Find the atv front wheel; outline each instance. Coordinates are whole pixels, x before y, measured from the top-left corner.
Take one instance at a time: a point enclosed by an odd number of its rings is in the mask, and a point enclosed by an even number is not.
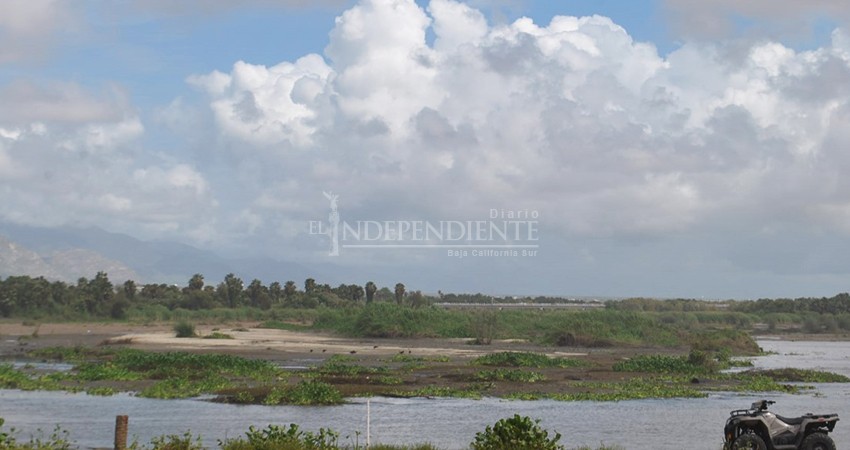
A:
[[[831,437],[824,433],[817,432],[812,434],[811,434],[804,439],[801,445],[801,450],[836,450],[836,446]]]
[[[767,450],[767,447],[763,439],[754,433],[747,433],[738,437],[732,444],[732,450]]]

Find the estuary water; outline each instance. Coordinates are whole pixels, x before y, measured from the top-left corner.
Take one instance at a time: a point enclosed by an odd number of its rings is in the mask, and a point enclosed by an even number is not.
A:
[[[850,384],[817,384],[815,390],[802,395],[717,393],[703,399],[642,400],[615,402],[578,402],[441,399],[401,399],[375,398],[369,401],[371,443],[404,444],[429,442],[447,450],[467,448],[477,432],[501,418],[519,414],[541,419],[542,426],[563,434],[562,442],[569,448],[583,445],[616,444],[631,450],[681,449],[718,450],[722,444],[722,428],[730,410],[745,408],[762,397],[778,401],[772,408],[786,417],[807,413],[837,413],[843,418],[850,417]],[[354,399],[348,404],[330,407],[242,406],[212,403],[201,399],[183,400],[153,400],[124,395],[102,397],[54,392],[26,392],[0,389],[0,417],[6,418],[6,427],[16,427],[19,438],[25,439],[39,430],[49,433],[57,424],[70,431],[71,437],[80,448],[111,447],[115,415],[130,415],[130,436],[145,444],[154,436],[165,434],[182,434],[188,430],[204,438],[204,446],[216,447],[217,440],[241,435],[251,425],[284,424],[295,423],[310,431],[326,426],[340,432],[347,443],[365,443],[367,424],[366,399]],[[803,342],[763,340],[758,344],[775,354],[754,359],[754,366],[764,368],[793,367],[829,370],[850,376],[850,342]],[[833,437],[841,448],[850,444],[850,424],[839,422]]]

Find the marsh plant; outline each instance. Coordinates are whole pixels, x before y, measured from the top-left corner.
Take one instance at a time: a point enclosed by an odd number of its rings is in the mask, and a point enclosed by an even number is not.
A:
[[[173,329],[176,334],[176,337],[181,338],[188,338],[197,336],[195,328],[195,325],[190,323],[186,321],[179,321],[174,325]]]

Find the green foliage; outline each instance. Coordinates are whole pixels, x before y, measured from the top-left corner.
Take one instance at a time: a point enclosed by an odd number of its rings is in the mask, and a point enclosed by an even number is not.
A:
[[[416,397],[456,398],[479,399],[483,396],[478,386],[471,386],[465,389],[460,389],[448,387],[431,386],[427,386],[422,388],[414,390],[394,391],[390,394],[397,397],[413,398]]]
[[[130,371],[143,373],[146,378],[159,379],[172,377],[203,378],[211,374],[245,376],[259,379],[272,375],[276,370],[275,366],[268,361],[251,359],[223,354],[196,354],[184,352],[146,352],[138,350],[125,349],[116,353],[111,362],[117,366],[125,368]]]
[[[60,386],[56,376],[48,375],[31,375],[21,370],[17,370],[10,364],[0,364],[0,388],[7,389],[36,390],[59,390]]]
[[[587,365],[584,361],[573,359],[558,357],[550,357],[543,354],[528,352],[499,352],[489,354],[479,357],[472,361],[473,365],[542,368],[553,367],[563,368],[574,367],[581,367]]]
[[[191,379],[179,377],[171,377],[158,382],[142,390],[138,395],[142,397],[164,399],[170,399],[189,398],[198,396],[204,393],[213,392],[230,387],[228,380],[220,376],[214,375],[208,375],[207,377],[199,379]]]
[[[70,450],[72,447],[68,432],[57,426],[54,430],[48,437],[44,437],[40,430],[38,436],[31,437],[29,441],[23,442],[17,441],[14,436],[15,432],[14,428],[7,432],[2,429],[5,422],[3,418],[0,418],[0,450]]]
[[[499,420],[495,425],[486,427],[485,431],[477,433],[471,445],[472,450],[558,450],[563,448],[558,442],[562,436],[558,433],[550,437],[548,431],[540,427],[539,419],[533,420],[529,417],[514,415],[513,417]]]
[[[580,388],[582,391],[541,395],[531,395],[525,394],[510,397],[520,399],[537,399],[546,398],[561,401],[618,401],[644,399],[684,398],[705,398],[707,394],[692,388],[682,380],[674,380],[663,377],[655,377],[653,378],[633,378],[626,381],[617,383],[601,382],[582,382],[574,383],[574,387]]]
[[[211,334],[203,336],[204,339],[235,339],[232,335],[224,333],[219,332],[215,331],[217,332],[212,332]]]
[[[288,428],[275,425],[269,425],[264,429],[260,430],[252,426],[249,429],[244,438],[229,439],[224,441],[219,441],[219,445],[222,450],[334,450],[339,449],[339,433],[329,429],[322,428],[317,432],[302,431],[297,424],[290,424]]]
[[[785,382],[831,383],[845,383],[850,382],[850,378],[840,374],[830,372],[804,369],[785,368],[783,369],[757,370],[748,371],[743,374],[747,375],[762,376],[776,381]]]
[[[396,354],[389,359],[389,362],[396,363],[403,363],[421,365],[419,366],[424,367],[424,363],[429,362],[445,363],[451,361],[451,358],[443,355],[423,357],[419,356],[414,356],[407,354]]]
[[[333,330],[350,336],[383,338],[398,337],[410,338],[415,337],[450,337],[467,336],[469,321],[467,316],[436,307],[413,308],[395,304],[380,302],[374,302],[363,307],[347,309],[320,309],[314,325],[315,328]]]
[[[689,344],[692,349],[710,352],[715,352],[730,351],[737,354],[750,355],[757,355],[761,353],[761,349],[757,344],[750,334],[740,330],[732,329],[722,329],[720,330],[713,330],[690,332],[683,336],[685,343]]]
[[[103,354],[105,350],[98,350],[79,345],[71,347],[58,346],[35,349],[28,353],[29,356],[60,361],[80,361]]]
[[[112,381],[121,381],[138,380],[142,378],[142,374],[131,370],[123,365],[117,364],[110,361],[105,361],[101,362],[88,362],[80,364],[75,367],[74,371],[77,375],[77,379],[87,381],[107,380]]]
[[[390,370],[385,367],[377,367],[363,366],[351,364],[347,364],[331,358],[318,368],[318,372],[324,375],[356,376],[364,374],[373,374],[386,373]]]
[[[676,374],[689,374],[710,373],[715,371],[716,367],[716,363],[709,359],[706,353],[698,351],[692,351],[689,356],[678,356],[654,354],[650,355],[638,355],[627,360],[618,362],[613,367],[614,370],[620,372],[642,372]]]
[[[188,338],[197,336],[194,324],[184,321],[180,321],[174,325],[173,329],[176,334],[176,337],[181,338]]]
[[[300,381],[295,387],[287,391],[282,400],[287,404],[302,405],[331,405],[343,403],[343,398],[341,393],[334,387],[324,382],[313,380]]]
[[[344,399],[341,393],[333,386],[324,382],[316,380],[304,380],[293,386],[275,387],[268,392],[263,399],[262,403],[266,405],[278,405],[282,404],[301,405],[334,405],[343,403]],[[248,401],[243,401],[243,403],[253,403],[253,398]],[[236,398],[235,401],[240,402],[240,398]]]
[[[498,368],[500,369],[488,370],[484,370],[477,372],[474,376],[474,378],[480,381],[507,381],[532,383],[546,380],[544,375],[538,372],[515,369],[508,369]]]
[[[203,450],[200,436],[195,437],[191,432],[187,431],[182,435],[178,435],[174,434],[155,437],[151,440],[149,450]],[[148,447],[139,447],[134,445],[132,450],[148,449]]]

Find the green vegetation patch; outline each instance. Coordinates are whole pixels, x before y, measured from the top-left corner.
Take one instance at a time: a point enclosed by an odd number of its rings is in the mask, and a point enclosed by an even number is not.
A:
[[[0,388],[9,389],[34,390],[60,390],[61,386],[58,381],[62,374],[36,375],[29,374],[24,371],[15,369],[11,364],[0,364]]]
[[[186,338],[197,337],[197,336],[194,324],[185,321],[181,321],[174,325],[173,329],[175,333],[177,338]]]
[[[208,335],[203,336],[204,339],[235,339],[232,335],[215,331],[217,332],[213,332]]]
[[[477,358],[472,361],[473,365],[512,367],[548,368],[555,367],[559,368],[580,367],[587,366],[586,362],[580,360],[560,357],[550,357],[544,354],[528,352],[498,352],[482,356]]]
[[[175,399],[196,397],[205,393],[215,392],[232,386],[231,382],[223,377],[214,375],[210,375],[204,378],[198,379],[179,378],[181,377],[168,378],[158,382],[140,391],[138,395],[144,397],[162,399]]]
[[[170,352],[158,353],[127,349],[117,352],[111,363],[118,367],[143,374],[144,378],[154,379],[177,378],[196,379],[205,377],[211,374],[223,374],[261,379],[266,378],[276,373],[277,369],[273,364],[267,361],[222,354],[196,354],[184,352]]]
[[[775,381],[784,382],[830,383],[845,383],[850,382],[850,378],[840,374],[830,372],[804,369],[786,368],[781,369],[755,370],[744,372],[743,375],[758,376],[766,377]]]
[[[621,372],[640,372],[657,373],[680,374],[688,374],[703,373],[707,371],[704,367],[695,365],[690,362],[687,357],[666,355],[652,354],[654,355],[638,355],[627,360],[616,363],[613,367],[614,371]]]
[[[573,386],[577,391],[551,394],[539,393],[519,393],[508,396],[508,398],[520,400],[530,400],[549,399],[561,401],[619,401],[639,399],[692,398],[702,398],[707,397],[706,393],[694,389],[681,381],[663,378],[648,378],[644,379],[638,378],[619,383],[603,382],[577,382]]]
[[[423,397],[461,398],[470,399],[482,399],[482,386],[470,386],[466,388],[459,388],[432,386],[428,386],[416,390],[394,391],[389,394],[389,396],[406,398]]]
[[[344,402],[342,395],[337,389],[329,384],[314,380],[308,380],[300,382],[294,386],[289,386],[278,391],[276,404],[299,405],[338,405]]]
[[[506,381],[532,383],[543,381],[547,378],[544,375],[538,372],[515,369],[509,369],[500,368],[492,370],[482,370],[477,372],[474,376],[475,379],[479,381]]]
[[[86,347],[81,345],[76,346],[56,346],[34,349],[28,352],[29,357],[48,359],[58,361],[66,361],[73,362],[82,361],[102,356],[111,352],[105,349],[95,349]]]

